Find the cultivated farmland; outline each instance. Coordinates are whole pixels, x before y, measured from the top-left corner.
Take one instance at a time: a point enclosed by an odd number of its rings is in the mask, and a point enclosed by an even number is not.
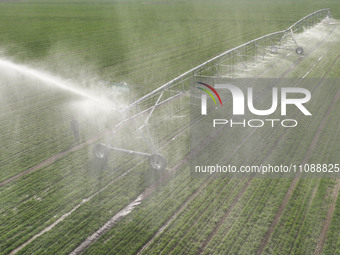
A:
[[[191,149],[204,160],[204,151],[222,149],[221,160],[250,164],[268,162],[281,164],[327,162],[339,163],[340,142],[338,136],[340,125],[340,85],[337,81],[340,75],[340,14],[339,2],[324,4],[315,1],[271,2],[204,1],[142,1],[25,1],[0,1],[0,254],[340,254],[340,237],[338,229],[340,218],[340,180],[333,178],[258,178],[250,174],[245,178],[195,178],[190,172],[190,125],[202,122],[201,118],[190,119],[190,96],[188,92],[164,102],[154,109],[148,126],[153,146],[168,160],[166,169],[159,171],[150,168],[147,157],[126,154],[116,151],[111,152],[107,164],[99,164],[93,157],[93,148],[96,143],[111,143],[116,147],[145,152],[149,149],[140,130],[150,110],[112,130],[113,126],[126,117],[119,114],[119,110],[135,100],[191,68],[231,48],[263,35],[284,29],[311,12],[326,7],[331,9],[334,18],[326,20],[296,35],[296,39],[304,49],[304,54],[300,55],[289,49],[269,50],[265,56],[236,70],[235,77],[295,79],[295,87],[302,83],[301,78],[318,80],[308,85],[314,99],[308,106],[314,117],[299,119],[301,128],[295,130],[280,128],[243,128],[241,141],[221,127],[219,135],[202,138],[201,145]],[[75,117],[79,124],[80,138],[75,142],[70,123]],[[128,91],[121,91],[121,81],[129,84]],[[65,89],[59,84],[65,84],[75,88],[76,92]],[[268,91],[259,91],[256,95],[266,98]],[[252,153],[248,152],[253,148],[262,148]],[[171,98],[171,90],[163,95]],[[215,112],[212,106],[208,113]],[[228,108],[233,102],[226,102]]]

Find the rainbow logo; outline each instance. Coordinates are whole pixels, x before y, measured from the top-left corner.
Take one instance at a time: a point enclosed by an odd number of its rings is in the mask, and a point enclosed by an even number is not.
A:
[[[222,102],[220,97],[216,90],[211,86],[205,83],[199,82],[197,82],[197,83],[202,85],[210,89],[217,97],[218,98],[221,105],[222,107]],[[213,100],[215,104],[216,106],[217,104],[217,103],[214,97],[210,91],[206,89],[201,87],[196,87],[201,90],[202,90],[208,94]]]

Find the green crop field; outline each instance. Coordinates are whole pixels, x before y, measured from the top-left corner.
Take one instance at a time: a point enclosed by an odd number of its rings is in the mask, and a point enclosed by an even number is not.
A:
[[[268,162],[283,164],[324,162],[340,163],[340,117],[340,34],[340,2],[315,0],[263,0],[246,1],[228,0],[186,1],[120,0],[66,1],[39,0],[0,1],[0,254],[255,254],[340,254],[340,178],[260,178],[250,175],[243,178],[195,178],[190,171],[191,150],[199,154],[202,160],[209,160],[204,150],[217,151],[222,147],[221,160],[249,164]],[[171,99],[172,91],[164,92],[170,99],[113,129],[114,124],[130,116],[121,116],[118,112],[130,103],[188,70],[227,50],[264,35],[285,29],[306,15],[323,8],[330,8],[333,18],[329,21],[324,21],[296,35],[296,39],[305,50],[302,56],[287,48],[271,52],[235,72],[236,78],[285,78],[294,80],[297,86],[305,78],[319,82],[310,82],[308,89],[312,92],[313,100],[308,107],[313,114],[312,118],[298,118],[302,128],[293,129],[277,128],[244,128],[241,133],[243,140],[222,129],[219,136],[202,137],[202,144],[190,149],[190,125],[203,122],[201,118],[190,119],[190,96],[187,92]],[[105,165],[94,159],[93,150],[96,143],[109,143],[116,147],[145,152],[151,140],[154,147],[166,158],[167,166],[161,171],[150,168],[147,157],[112,151]],[[75,140],[70,124],[75,118],[79,125],[79,140]],[[151,110],[152,114],[147,127],[142,126]],[[255,95],[268,98],[268,91],[264,90]],[[128,91],[120,91],[122,82],[128,84]],[[233,102],[225,102],[226,107],[231,108]],[[145,142],[146,127],[150,139]]]

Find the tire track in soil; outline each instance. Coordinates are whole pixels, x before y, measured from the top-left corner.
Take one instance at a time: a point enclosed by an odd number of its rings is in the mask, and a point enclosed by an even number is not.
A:
[[[270,237],[271,237],[273,231],[278,223],[285,208],[294,191],[299,179],[299,178],[298,174],[293,180],[290,187],[289,188],[274,219],[270,227],[265,235],[257,253],[257,255],[262,254],[264,249],[268,242]],[[333,99],[324,117],[321,122],[319,127],[316,133],[308,150],[305,155],[304,160],[303,158],[302,164],[306,163],[310,157],[320,137],[322,131],[326,123],[329,116],[340,96],[340,89],[339,89]],[[325,74],[322,78],[320,82],[320,85],[339,58],[340,54],[339,54]]]
[[[123,217],[127,215],[137,206],[141,203],[143,199],[143,195],[139,195],[133,202],[129,204],[115,215],[99,229],[93,234],[91,236],[87,237],[85,241],[73,251],[69,254],[71,255],[75,255],[79,254],[88,247],[105,233],[113,227],[118,220]]]

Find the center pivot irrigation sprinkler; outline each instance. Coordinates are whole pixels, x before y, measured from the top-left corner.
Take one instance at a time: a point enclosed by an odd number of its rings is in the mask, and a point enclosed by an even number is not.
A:
[[[142,126],[137,126],[135,122],[135,117],[143,113],[142,111],[131,117],[126,117],[127,113],[133,106],[137,106],[139,108],[137,103],[135,102],[128,107],[122,111],[120,113],[122,117],[122,121],[116,125],[113,130],[113,134],[107,145],[102,143],[94,145],[94,155],[96,159],[102,162],[106,163],[109,157],[110,151],[114,151],[123,153],[131,155],[140,156],[149,158],[148,162],[150,167],[155,170],[164,170],[166,167],[166,160],[162,154],[158,153],[154,145],[149,129],[149,120],[160,100],[163,94],[162,92],[155,105],[154,104]],[[128,149],[120,148],[116,147],[112,145],[115,140],[115,129],[122,125],[127,121],[131,121],[134,126],[136,130],[143,139],[145,143],[148,147],[150,149],[151,153],[142,152]]]
[[[296,54],[302,55],[304,53],[304,49],[298,43],[295,37],[295,34],[301,32],[301,30],[303,30],[312,26],[326,17],[331,18],[331,14],[330,9],[323,9],[312,13],[301,19],[284,31],[284,34],[281,39],[280,42],[286,37],[291,37],[291,38],[296,46],[296,48],[283,47],[277,46],[279,45],[273,46],[271,50],[277,51],[277,49],[283,49],[292,50],[296,52]]]
[[[249,63],[256,63],[259,56],[263,59],[268,52],[277,52],[281,49],[294,51],[299,55],[304,54],[304,48],[298,44],[295,34],[303,32],[307,28],[311,27],[320,22],[326,18],[332,18],[330,9],[321,9],[306,16],[295,23],[287,29],[262,36],[220,54],[182,74],[130,104],[127,108],[120,112],[122,117],[122,121],[113,127],[113,135],[107,144],[102,143],[94,145],[94,155],[97,160],[106,163],[111,150],[131,155],[140,156],[149,158],[149,164],[152,169],[158,170],[162,170],[166,168],[166,160],[163,155],[157,152],[152,140],[149,129],[149,120],[156,108],[157,107],[189,92],[192,85],[193,77],[204,78],[215,78],[226,77],[233,78],[239,67],[246,68]],[[132,122],[136,129],[143,139],[150,151],[150,153],[120,148],[113,145],[114,141],[115,129],[128,121]],[[146,114],[146,118],[142,125],[138,127],[135,122],[135,118]],[[286,45],[291,39],[294,46],[289,47]],[[136,112],[131,111],[136,108]]]

